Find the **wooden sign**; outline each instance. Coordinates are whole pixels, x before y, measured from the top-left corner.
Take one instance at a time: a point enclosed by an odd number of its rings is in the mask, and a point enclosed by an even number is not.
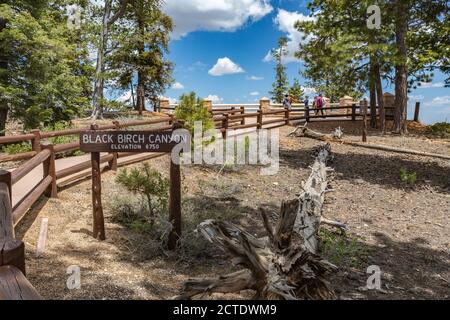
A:
[[[92,130],[81,133],[80,138],[80,150],[86,152],[134,152],[138,153],[153,152],[170,153],[176,144],[188,142],[190,138],[187,132],[185,133],[178,134],[172,131],[156,132],[134,131],[101,131]]]
[[[190,135],[187,130],[181,131],[174,131],[182,126],[178,123],[174,122],[172,131],[153,132],[149,131],[99,131],[97,125],[92,125],[91,129],[80,134],[80,151],[91,152],[92,178],[93,227],[93,237],[102,240],[106,240],[105,227],[101,197],[101,173],[100,166],[101,160],[100,153],[105,152],[116,154],[123,152],[130,153],[128,152],[143,153],[149,152],[162,153],[170,153],[177,144],[184,143],[190,141]],[[169,207],[169,219],[173,226],[168,238],[168,246],[170,250],[175,249],[181,234],[181,184],[180,165],[170,161],[170,184]]]

